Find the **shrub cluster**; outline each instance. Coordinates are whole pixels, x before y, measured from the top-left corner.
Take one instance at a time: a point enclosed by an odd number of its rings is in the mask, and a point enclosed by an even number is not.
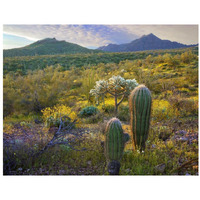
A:
[[[59,127],[59,126],[61,122],[61,117],[63,122],[64,120],[64,125],[67,125],[72,121],[76,119],[77,119],[77,117],[76,113],[71,110],[71,108],[64,105],[56,105],[53,107],[48,107],[42,110],[43,116],[42,115],[44,122],[45,122],[47,127],[53,127],[51,126]]]
[[[88,117],[98,114],[99,112],[98,108],[97,108],[93,106],[89,106],[84,108],[80,111],[79,115],[80,113],[80,117]]]

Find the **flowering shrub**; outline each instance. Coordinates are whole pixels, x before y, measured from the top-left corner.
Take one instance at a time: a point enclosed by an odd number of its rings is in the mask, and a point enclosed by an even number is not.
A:
[[[179,116],[179,113],[177,109],[172,107],[170,103],[168,101],[164,100],[153,100],[153,104],[152,117],[156,119],[162,120],[171,118]]]
[[[98,112],[99,114],[99,112],[98,108],[97,108],[93,106],[89,106],[84,108],[80,111],[80,116],[83,117],[89,117],[93,115],[96,115]]]
[[[47,127],[55,126],[59,126],[61,121],[61,117],[64,118],[65,118],[65,124],[63,125],[67,125],[71,122],[77,118],[77,117],[76,113],[71,110],[71,108],[64,105],[56,105],[53,107],[48,107],[42,110],[43,115],[42,117],[45,122]]]
[[[98,105],[98,109],[101,111],[105,112],[106,113],[111,113],[115,111],[114,102],[114,100],[109,98],[109,99],[104,100],[104,102],[103,102]]]
[[[8,134],[12,134],[13,133],[12,129],[13,131],[13,125],[6,123],[4,123],[3,126],[3,131],[7,133]]]
[[[170,102],[172,107],[178,109],[180,113],[181,116],[183,117],[193,115],[198,115],[198,97],[194,97],[186,98],[178,96],[174,96],[170,98]]]

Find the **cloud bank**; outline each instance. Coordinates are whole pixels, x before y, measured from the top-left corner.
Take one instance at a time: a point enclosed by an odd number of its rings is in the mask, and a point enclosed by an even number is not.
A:
[[[176,41],[185,44],[198,44],[198,25],[4,25],[3,29],[4,33],[13,35],[23,37],[31,41],[35,41],[46,38],[52,38],[54,37],[59,40],[64,40],[68,42],[75,43],[85,47],[97,47],[109,44],[110,43],[121,44],[130,42],[142,36],[142,35],[152,33],[162,39],[167,39],[172,41]]]

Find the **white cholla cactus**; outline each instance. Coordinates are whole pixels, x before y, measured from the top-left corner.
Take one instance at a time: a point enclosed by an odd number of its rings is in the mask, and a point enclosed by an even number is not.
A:
[[[138,84],[136,80],[134,79],[127,79],[127,80],[120,76],[112,76],[108,81],[102,80],[97,81],[95,86],[93,90],[92,88],[89,93],[95,96],[100,96],[100,95],[105,93],[108,92],[123,93],[127,95],[131,92],[130,91],[134,89]]]
[[[91,94],[97,97],[98,96],[99,96],[104,93],[105,93],[106,90],[108,86],[107,81],[101,80],[100,81],[96,81],[96,85],[95,85],[94,89],[92,89],[90,90],[90,94]]]
[[[119,105],[123,100],[125,96],[128,96],[133,89],[138,85],[137,81],[134,79],[129,79],[125,80],[123,77],[119,76],[112,76],[108,81],[102,80],[97,81],[95,86],[93,90],[92,88],[90,91],[90,94],[95,96],[97,100],[101,95],[108,93],[115,97],[115,102],[116,112]],[[122,96],[121,100],[118,102],[117,98],[120,96]]]
[[[138,84],[136,80],[134,79],[127,79],[126,82],[126,90],[129,94],[131,90],[132,91],[136,86],[137,88]]]

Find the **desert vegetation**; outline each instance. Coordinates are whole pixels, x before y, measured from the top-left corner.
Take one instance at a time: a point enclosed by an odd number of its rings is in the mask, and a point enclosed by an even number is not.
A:
[[[117,125],[116,130],[120,130],[119,137],[123,134],[131,137],[121,143],[119,157],[118,161],[120,165],[119,175],[198,175],[198,49],[194,47],[185,49],[151,51],[123,53],[106,53],[42,56],[8,57],[4,58],[3,101],[4,124],[3,131],[3,147],[4,175],[109,175],[108,160],[111,159],[110,154],[106,154],[106,135],[111,129],[108,125],[113,117],[117,118]],[[138,148],[131,143],[141,140],[132,136],[133,128],[130,120],[137,120],[131,116],[129,99],[130,93],[139,85],[145,85],[151,93],[152,100],[150,122],[148,129],[148,135],[144,132],[145,140],[141,139],[143,148]]]

